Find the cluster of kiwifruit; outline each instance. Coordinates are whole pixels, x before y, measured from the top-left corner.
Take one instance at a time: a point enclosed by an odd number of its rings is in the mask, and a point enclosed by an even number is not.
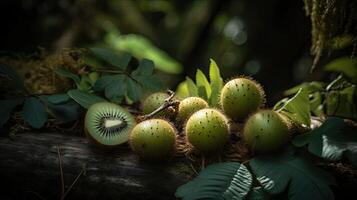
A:
[[[193,147],[196,151],[205,154],[221,151],[228,141],[231,133],[230,122],[245,122],[243,132],[241,136],[250,149],[257,152],[268,152],[276,150],[286,143],[289,139],[289,123],[284,116],[272,110],[265,109],[261,109],[265,102],[265,96],[262,87],[255,81],[250,78],[244,77],[239,77],[227,82],[221,90],[220,99],[221,110],[216,108],[209,108],[208,103],[204,99],[197,97],[188,97],[180,101],[179,106],[175,109],[165,109],[160,112],[152,119],[145,120],[137,124],[135,118],[123,108],[115,104],[104,102],[95,104],[89,108],[85,120],[85,127],[87,136],[96,143],[106,146],[115,146],[124,143],[128,141],[133,151],[137,153],[141,158],[152,160],[158,160],[166,158],[174,153],[176,145],[176,136],[178,132],[174,124],[167,119],[174,119],[178,125],[184,124],[183,132],[186,143]],[[144,114],[149,114],[164,104],[169,97],[166,93],[159,92],[154,93],[147,97],[143,103],[142,108]]]

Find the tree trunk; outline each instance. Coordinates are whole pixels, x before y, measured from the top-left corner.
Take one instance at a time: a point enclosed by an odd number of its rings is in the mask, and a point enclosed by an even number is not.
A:
[[[120,149],[110,151],[101,149],[87,142],[85,138],[57,134],[43,133],[28,133],[15,136],[11,138],[1,138],[0,141],[0,199],[60,199],[64,197],[68,199],[114,199],[118,200],[133,199],[137,200],[146,199],[175,199],[174,194],[177,187],[188,181],[191,171],[184,163],[171,160],[167,163],[153,164],[149,164],[146,162],[140,162],[136,155],[130,152],[127,145],[123,145]],[[62,166],[64,185],[64,189],[62,189],[61,173],[60,166]],[[78,177],[77,181],[74,180]]]

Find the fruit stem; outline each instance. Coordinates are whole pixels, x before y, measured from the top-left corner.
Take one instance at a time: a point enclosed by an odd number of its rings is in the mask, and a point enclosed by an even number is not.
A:
[[[170,90],[167,90],[167,92],[170,96],[164,100],[164,103],[162,105],[152,112],[148,114],[143,116],[142,118],[145,120],[152,117],[163,110],[171,106],[176,106],[180,103],[179,102],[178,100],[173,100],[173,98],[175,94],[176,93]]]

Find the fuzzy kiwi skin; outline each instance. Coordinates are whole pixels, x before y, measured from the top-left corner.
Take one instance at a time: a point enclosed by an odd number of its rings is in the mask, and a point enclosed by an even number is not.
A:
[[[175,128],[172,124],[165,120],[161,119],[152,119],[143,121],[136,125],[132,131],[131,131],[129,143],[132,150],[138,154],[142,159],[155,161],[162,160],[171,156],[175,150],[176,138],[176,132],[177,132]]]
[[[181,101],[178,108],[177,121],[181,123],[186,121],[193,113],[204,108],[206,108],[208,107],[208,103],[203,99],[198,97],[187,97]]]
[[[127,111],[125,109],[118,105],[113,103],[107,102],[100,102],[94,104],[90,106],[86,114],[84,122],[84,132],[88,140],[98,146],[103,148],[104,149],[111,149],[116,147],[128,141],[129,139],[129,135],[131,130],[136,124],[135,118]],[[129,127],[124,131],[126,132],[123,137],[122,141],[114,144],[106,144],[102,142],[101,142],[97,139],[90,133],[89,126],[89,121],[91,117],[92,116],[89,116],[94,114],[96,109],[106,107],[106,106],[110,106],[114,109],[118,109],[122,114],[126,116],[127,122]]]
[[[260,110],[254,114],[249,117],[245,124],[243,134],[243,138],[246,143],[253,151],[260,153],[265,153],[269,152],[274,151],[280,148],[290,140],[290,129],[289,122],[280,114],[274,111],[270,110]]]
[[[256,111],[263,105],[265,101],[265,97],[264,92],[262,88],[258,83],[251,79],[246,77],[240,77],[227,82],[224,86],[221,91],[220,99],[220,103],[224,113],[234,120],[238,121],[242,121],[246,118],[252,113]]]
[[[225,115],[219,111],[215,109],[210,108],[206,108],[198,111],[191,115],[187,121],[185,128],[186,139],[194,148],[202,153],[209,153],[221,150],[224,146],[228,140],[230,134],[228,121]]]
[[[161,92],[157,92],[148,96],[144,101],[142,105],[142,109],[144,114],[149,114],[161,106],[164,102],[169,96],[167,93]],[[165,117],[172,117],[174,113],[169,109],[168,108],[164,110],[163,110],[158,113],[157,113],[155,117],[160,117],[158,118]]]

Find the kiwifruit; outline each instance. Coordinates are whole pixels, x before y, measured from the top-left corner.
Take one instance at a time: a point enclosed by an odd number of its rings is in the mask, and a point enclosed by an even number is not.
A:
[[[130,134],[130,138],[129,142],[131,147],[133,151],[137,153],[141,158],[149,160],[160,160],[169,157],[174,152],[175,146],[176,130],[174,126],[167,121],[162,119],[148,119],[150,120],[143,121],[136,125],[133,129]]]
[[[177,121],[181,123],[181,122],[185,122],[193,113],[201,109],[208,107],[208,103],[203,99],[199,97],[187,97],[181,101],[178,108]]]
[[[130,113],[120,106],[113,103],[105,102],[100,102],[92,105],[88,110],[85,117],[85,132],[88,138],[92,141],[98,144],[105,146],[114,146],[119,145],[128,141],[130,132],[136,123],[135,119]]]
[[[161,106],[165,101],[165,99],[169,98],[169,96],[167,93],[161,92],[157,92],[150,95],[145,99],[143,103],[142,108],[144,114],[149,114]],[[155,117],[169,117],[173,116],[174,113],[168,108],[166,108],[155,115]]]
[[[242,121],[252,113],[256,111],[263,105],[265,101],[265,97],[264,92],[261,86],[255,81],[249,78],[245,77],[239,77],[241,78],[236,78],[226,83],[222,89],[220,99],[220,103],[224,113],[234,120]]]
[[[289,131],[290,127],[289,122],[285,117],[278,113],[274,111],[270,110],[260,110],[254,114],[249,117],[244,126],[243,137],[244,140],[253,151],[260,152],[269,152],[278,149],[289,141],[290,137]]]
[[[229,125],[226,116],[219,111],[215,109],[210,108],[206,108],[198,111],[191,115],[187,121],[185,128],[186,140],[197,150],[203,153],[208,153],[222,149],[226,142],[228,141],[230,133],[229,130]]]

